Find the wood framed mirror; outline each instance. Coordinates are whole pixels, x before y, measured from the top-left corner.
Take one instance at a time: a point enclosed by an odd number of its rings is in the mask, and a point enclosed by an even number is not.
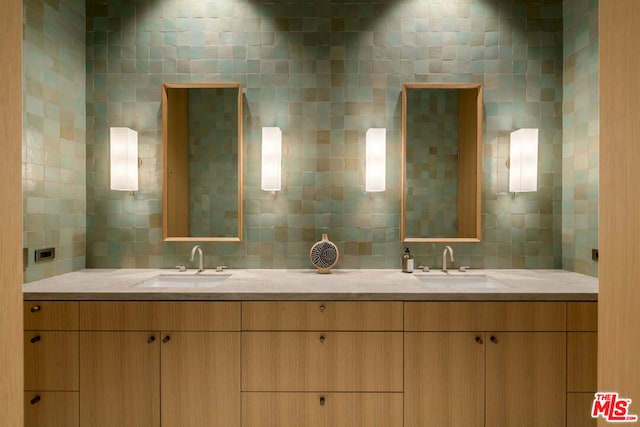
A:
[[[471,83],[406,83],[402,89],[402,149],[401,238],[403,242],[479,242],[481,238],[482,143],[482,85]]]
[[[242,139],[242,88],[240,83],[164,83],[162,87],[163,175],[163,237],[165,241],[241,241],[243,228],[242,201],[243,178]]]

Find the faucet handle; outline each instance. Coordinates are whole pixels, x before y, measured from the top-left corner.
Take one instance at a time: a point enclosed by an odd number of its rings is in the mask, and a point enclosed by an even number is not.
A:
[[[186,270],[187,270],[185,265],[176,265],[175,268],[178,269],[179,272],[186,272]]]
[[[229,267],[222,265],[220,265],[216,267],[216,272],[223,272],[224,270],[225,269]]]
[[[424,272],[429,272],[430,270],[429,266],[425,266],[427,265],[423,266],[418,266],[418,269],[422,270]]]
[[[467,272],[467,270],[471,267],[469,266],[460,265],[458,269],[461,272]]]

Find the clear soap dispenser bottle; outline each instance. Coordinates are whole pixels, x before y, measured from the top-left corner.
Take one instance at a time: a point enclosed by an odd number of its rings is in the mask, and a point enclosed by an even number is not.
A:
[[[402,259],[402,272],[408,273],[412,273],[414,269],[414,258],[410,251],[408,247],[406,247]]]

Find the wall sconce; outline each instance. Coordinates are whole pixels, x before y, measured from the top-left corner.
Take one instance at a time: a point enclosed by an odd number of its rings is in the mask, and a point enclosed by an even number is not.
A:
[[[139,165],[138,154],[138,133],[130,128],[122,127],[110,127],[110,187],[112,190],[127,191],[138,191],[138,169]]]
[[[509,191],[516,193],[537,191],[538,165],[538,128],[524,128],[511,133],[510,140],[509,179]]]
[[[369,128],[366,133],[366,159],[365,192],[380,192],[385,191],[386,185],[386,128]]]
[[[262,154],[261,177],[261,188],[265,191],[281,191],[281,156],[282,134],[279,127],[262,127]]]

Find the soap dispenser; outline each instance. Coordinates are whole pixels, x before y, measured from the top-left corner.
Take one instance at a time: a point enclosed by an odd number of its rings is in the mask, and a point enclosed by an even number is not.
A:
[[[408,273],[412,273],[414,269],[414,258],[410,251],[408,247],[406,247],[404,253],[402,257],[402,272]]]

